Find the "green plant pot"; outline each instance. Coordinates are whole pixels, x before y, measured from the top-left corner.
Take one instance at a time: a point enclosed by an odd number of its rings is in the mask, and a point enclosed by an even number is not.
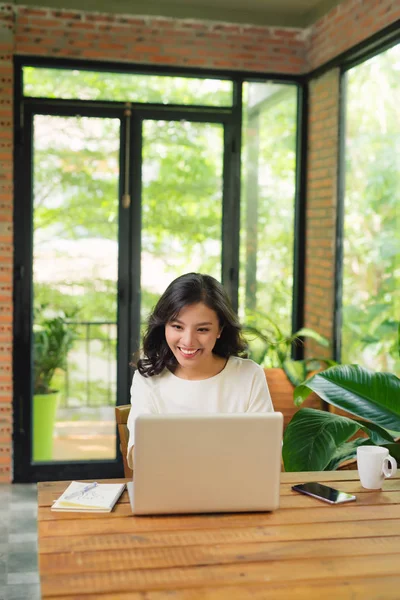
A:
[[[33,459],[35,462],[46,461],[51,461],[53,458],[53,438],[55,418],[59,395],[59,392],[53,392],[55,393],[34,395],[33,400]]]

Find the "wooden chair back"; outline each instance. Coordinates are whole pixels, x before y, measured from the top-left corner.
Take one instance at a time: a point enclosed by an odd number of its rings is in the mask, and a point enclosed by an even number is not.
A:
[[[132,471],[128,465],[126,456],[127,452],[129,436],[129,431],[127,425],[128,418],[131,407],[130,403],[128,405],[115,406],[115,412],[118,431],[120,442],[120,448],[123,460],[124,474],[125,478],[132,478]]]

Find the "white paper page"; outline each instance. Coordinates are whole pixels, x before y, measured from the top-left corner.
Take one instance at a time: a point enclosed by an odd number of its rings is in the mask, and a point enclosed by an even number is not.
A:
[[[95,487],[84,492],[88,484],[74,481],[68,487],[58,500],[53,504],[53,508],[72,508],[77,507],[86,508],[87,510],[100,508],[104,509],[111,508],[123,491],[125,484],[99,484]],[[73,498],[67,499],[71,494],[75,494]]]

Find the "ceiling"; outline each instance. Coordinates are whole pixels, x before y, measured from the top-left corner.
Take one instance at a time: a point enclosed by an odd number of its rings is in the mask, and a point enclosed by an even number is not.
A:
[[[255,25],[305,28],[309,26],[335,6],[339,4],[344,0],[171,0],[111,0],[47,0],[14,0],[13,4],[28,6],[42,6],[60,9],[70,9],[119,14],[127,14],[220,21],[226,23],[254,24]]]

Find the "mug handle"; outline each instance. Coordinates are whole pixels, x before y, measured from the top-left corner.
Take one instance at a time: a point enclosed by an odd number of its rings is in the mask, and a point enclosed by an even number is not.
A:
[[[389,455],[384,459],[383,464],[383,473],[385,477],[389,478],[396,474],[397,468],[397,463],[395,459],[390,455]],[[389,467],[390,464],[390,469]]]

